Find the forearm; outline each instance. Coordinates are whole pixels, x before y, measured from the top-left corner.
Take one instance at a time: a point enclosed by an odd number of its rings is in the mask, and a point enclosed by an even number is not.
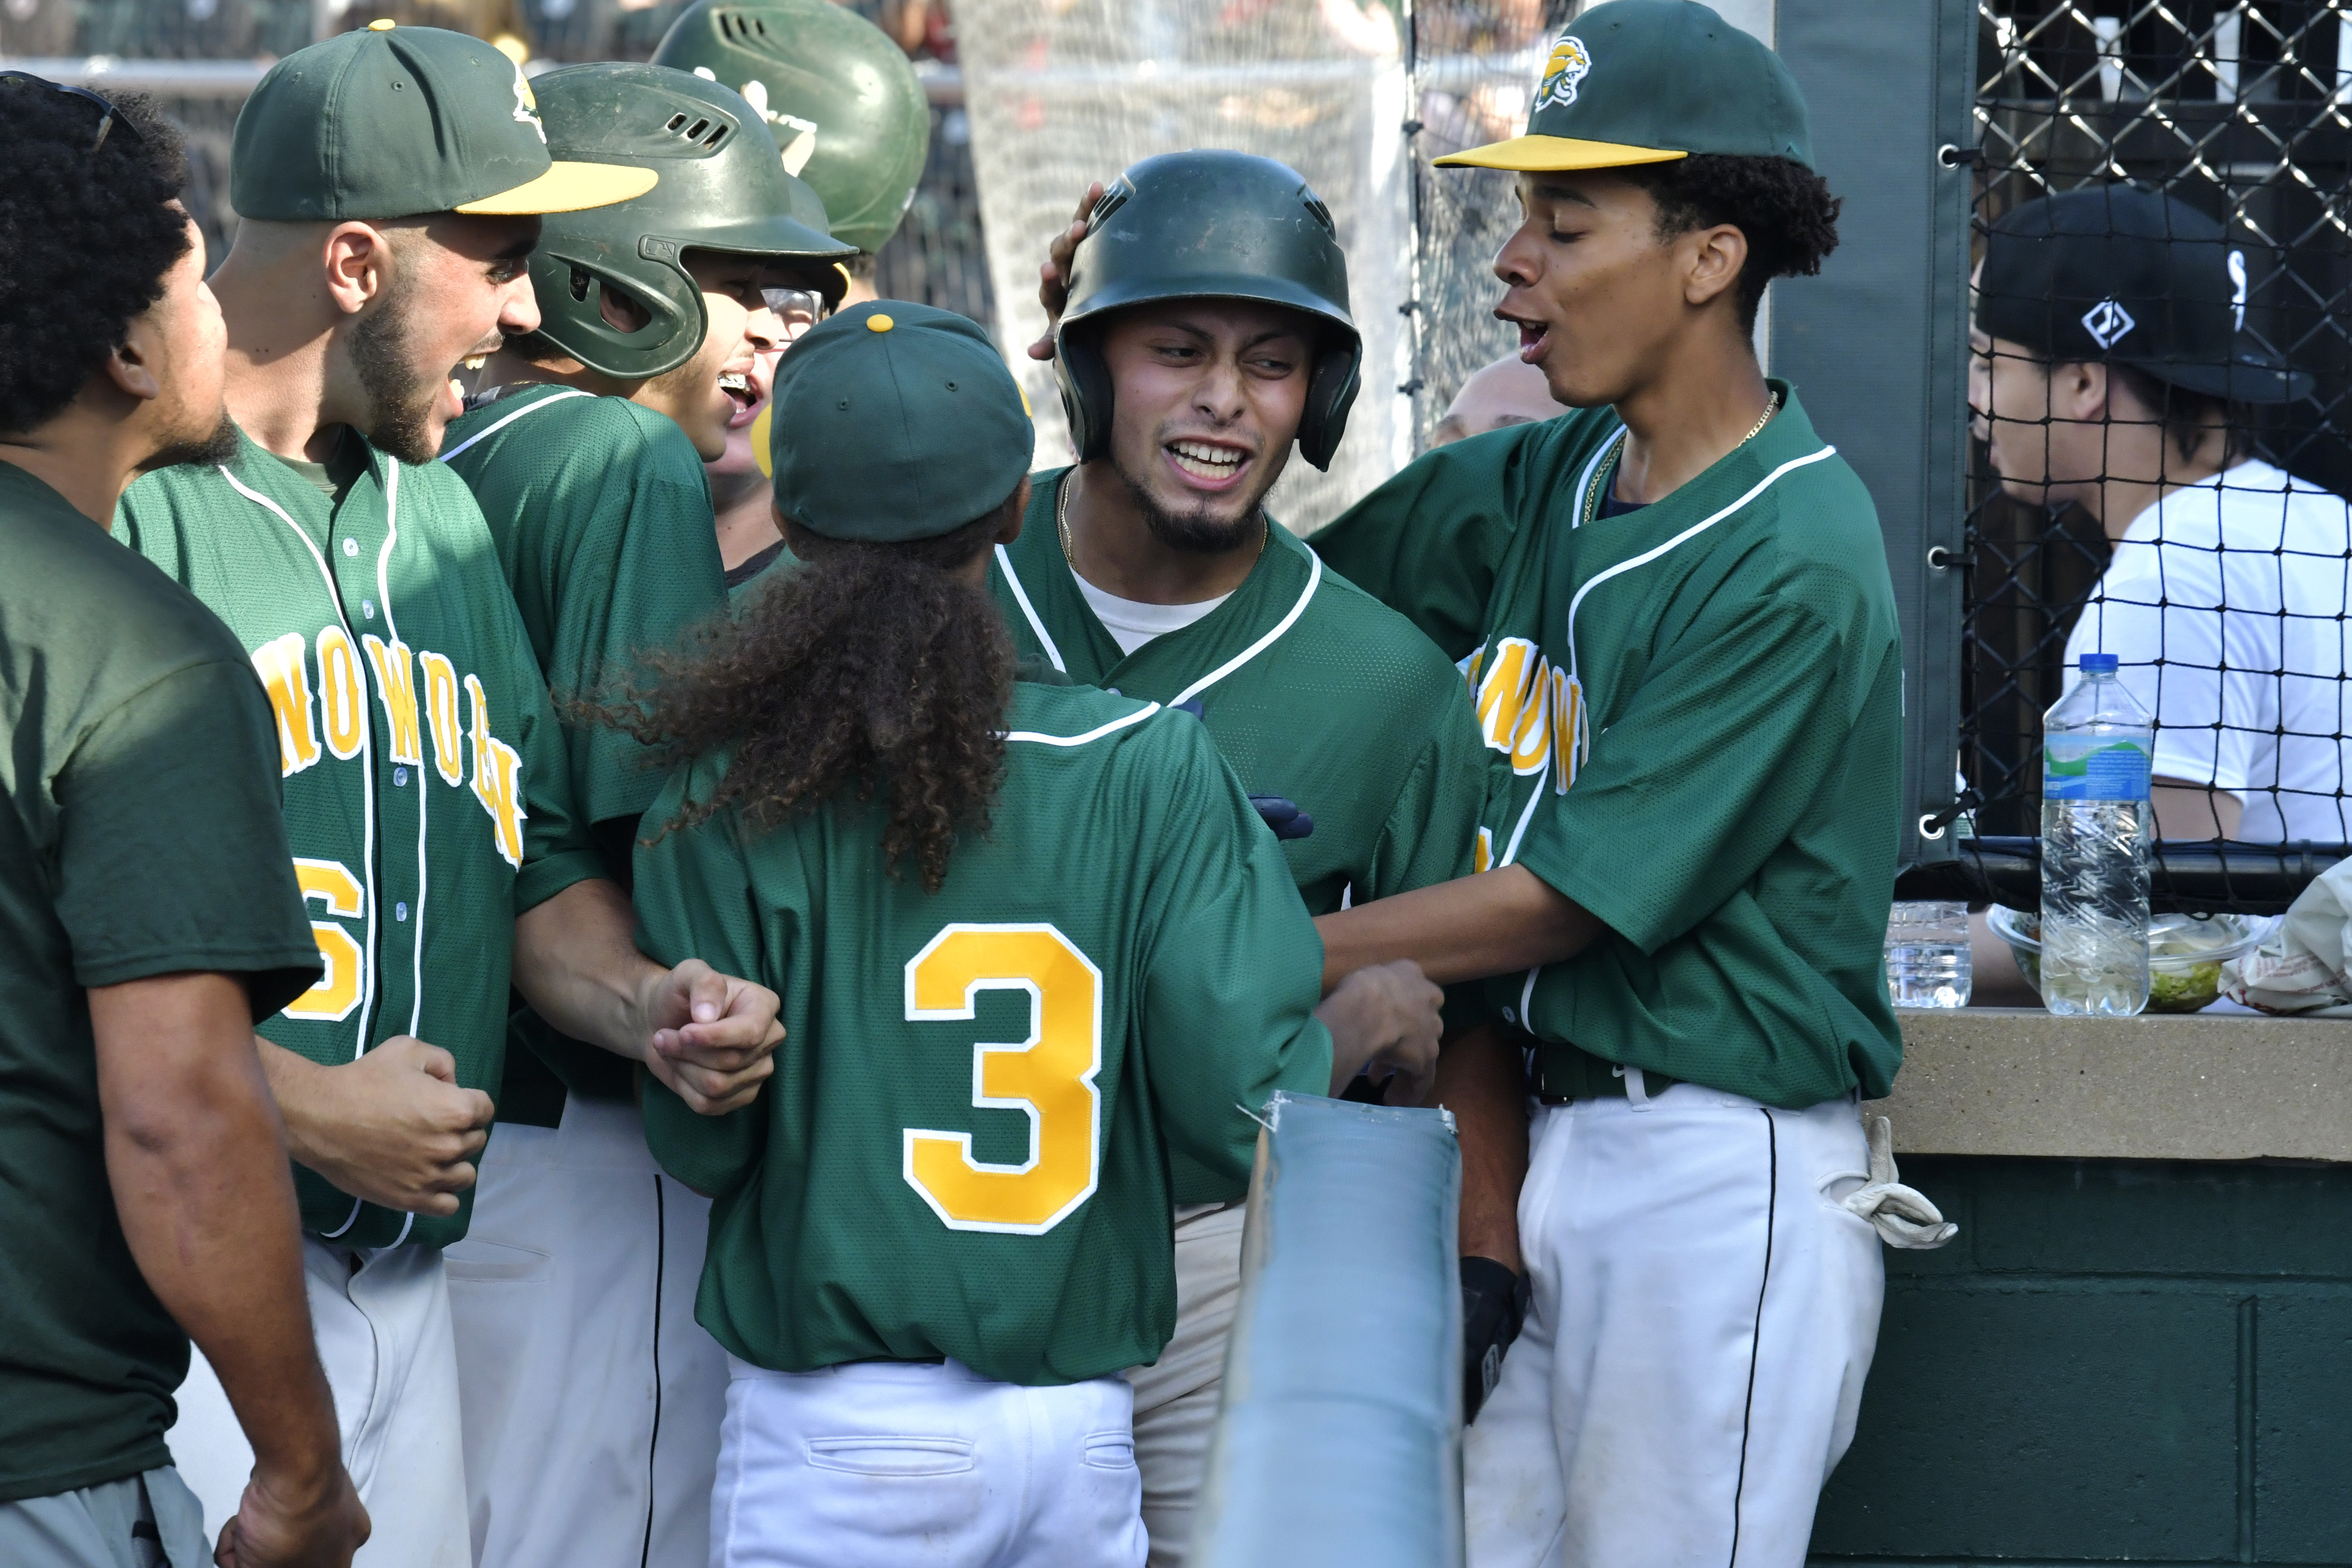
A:
[[[1414,960],[1431,980],[1444,985],[1560,962],[1582,951],[1604,929],[1595,917],[1521,867],[1513,866],[1402,893],[1316,918],[1327,951],[1323,982],[1327,993],[1350,972],[1399,958]]]
[[[327,1069],[257,1034],[252,1036],[257,1060],[279,1116],[286,1152],[294,1162],[316,1170],[328,1142],[328,1126],[333,1115],[325,1099],[332,1087],[324,1077]]]
[[[328,1476],[340,1461],[336,1420],[315,1351],[305,1291],[299,1225],[282,1129],[256,1055],[244,987],[227,975],[173,975],[91,992],[109,1176],[129,1247],[157,1298],[199,1345],[217,1373],[262,1468],[298,1482]]]
[[[667,973],[635,947],[635,910],[615,883],[594,879],[575,884],[519,916],[515,924],[512,973],[514,985],[533,1008],[563,1034],[594,1044],[631,1060],[646,1060],[650,1030],[645,1018],[644,999]]]
[[[1424,1103],[1444,1107],[1454,1113],[1463,1164],[1458,1248],[1462,1256],[1488,1258],[1521,1271],[1516,1207],[1528,1164],[1528,1134],[1521,1051],[1499,1029],[1483,1024],[1452,1036],[1444,1043],[1438,1061],[1435,1089]]]

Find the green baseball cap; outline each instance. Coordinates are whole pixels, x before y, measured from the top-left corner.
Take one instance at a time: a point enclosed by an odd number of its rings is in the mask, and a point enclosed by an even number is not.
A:
[[[1771,48],[1696,0],[1608,0],[1583,12],[1554,43],[1537,89],[1528,134],[1434,159],[1434,164],[1533,172],[1604,169],[1673,161],[1696,154],[1788,159],[1812,169],[1808,111],[1794,79]]]
[[[795,342],[780,364],[772,388],[771,458],[775,501],[784,515],[822,537],[874,543],[901,543],[943,536],[976,521],[1013,495],[1031,465],[1035,437],[1025,397],[984,331],[969,318],[906,301],[868,301],[828,318]]]
[[[552,160],[531,89],[519,64],[490,45],[458,33],[379,21],[296,51],[273,66],[246,101],[235,127],[231,171],[231,205],[242,218],[285,222],[379,220],[448,212],[518,216],[583,210],[632,199],[653,188],[658,175],[643,167]]]

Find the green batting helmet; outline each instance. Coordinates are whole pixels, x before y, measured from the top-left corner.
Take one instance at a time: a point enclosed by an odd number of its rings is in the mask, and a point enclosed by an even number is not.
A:
[[[764,114],[782,151],[785,167],[814,188],[832,216],[831,233],[868,254],[878,250],[902,219],[919,181],[928,152],[930,120],[923,88],[901,49],[882,30],[830,0],[698,0],[677,17],[652,56],[655,63],[705,75],[741,93]]]
[[[1113,386],[1099,348],[1099,317],[1129,306],[1178,298],[1229,298],[1283,306],[1312,317],[1318,325],[1305,413],[1297,437],[1301,456],[1319,469],[1328,468],[1360,385],[1362,342],[1349,312],[1345,260],[1329,211],[1297,172],[1275,160],[1230,151],[1204,150],[1153,156],[1136,163],[1109,186],[1089,215],[1088,231],[1076,252],[1068,297],[1055,341],[1057,374],[1073,441],[1082,461],[1109,451]]]
[[[834,262],[856,251],[828,234],[824,205],[806,185],[784,173],[773,138],[759,115],[734,91],[685,72],[636,64],[592,64],[551,71],[533,82],[549,145],[569,160],[649,167],[660,176],[653,190],[626,203],[549,217],[528,264],[543,321],[523,350],[551,348],[604,374],[634,380],[662,374],[688,361],[701,344],[709,324],[699,288],[684,265],[688,249],[808,262],[811,286],[836,302],[847,281]],[[605,319],[600,306],[606,288],[616,289],[647,310],[652,320],[635,331],[623,331]]]

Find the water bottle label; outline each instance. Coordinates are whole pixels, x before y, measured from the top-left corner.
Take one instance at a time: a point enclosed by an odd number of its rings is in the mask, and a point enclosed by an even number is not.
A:
[[[2132,802],[2147,800],[2150,794],[2151,764],[2148,753],[2135,742],[2122,742],[2103,747],[2082,757],[2070,759],[2045,752],[2044,797],[2049,800]]]

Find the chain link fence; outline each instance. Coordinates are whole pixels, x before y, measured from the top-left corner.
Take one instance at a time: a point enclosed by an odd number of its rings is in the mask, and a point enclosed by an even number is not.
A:
[[[2023,841],[2040,828],[2042,714],[2064,690],[2069,645],[2087,610],[2099,618],[2077,645],[2119,654],[2143,696],[2156,692],[2159,774],[2189,773],[2183,754],[2211,759],[2185,783],[2228,787],[2244,803],[2233,839],[2309,844],[2324,863],[2348,837],[2345,803],[2345,579],[2352,551],[2336,496],[2352,493],[2352,450],[2343,419],[2352,387],[2347,220],[2352,218],[2352,0],[2092,0],[2075,5],[1978,0],[1976,255],[1993,224],[2037,196],[2122,182],[2160,190],[2225,226],[2242,316],[2241,350],[2307,374],[2309,395],[2275,405],[2228,405],[2233,443],[2312,489],[2282,527],[2280,492],[2221,504],[2219,530],[2189,527],[2186,507],[2103,520],[2080,503],[2049,508],[2006,494],[1990,446],[1976,444],[1969,502],[1958,758],[1979,835]],[[2313,868],[2310,857],[2233,855],[2166,823],[2158,893],[2200,908],[2277,909]],[[2115,565],[2105,605],[2094,599]]]

